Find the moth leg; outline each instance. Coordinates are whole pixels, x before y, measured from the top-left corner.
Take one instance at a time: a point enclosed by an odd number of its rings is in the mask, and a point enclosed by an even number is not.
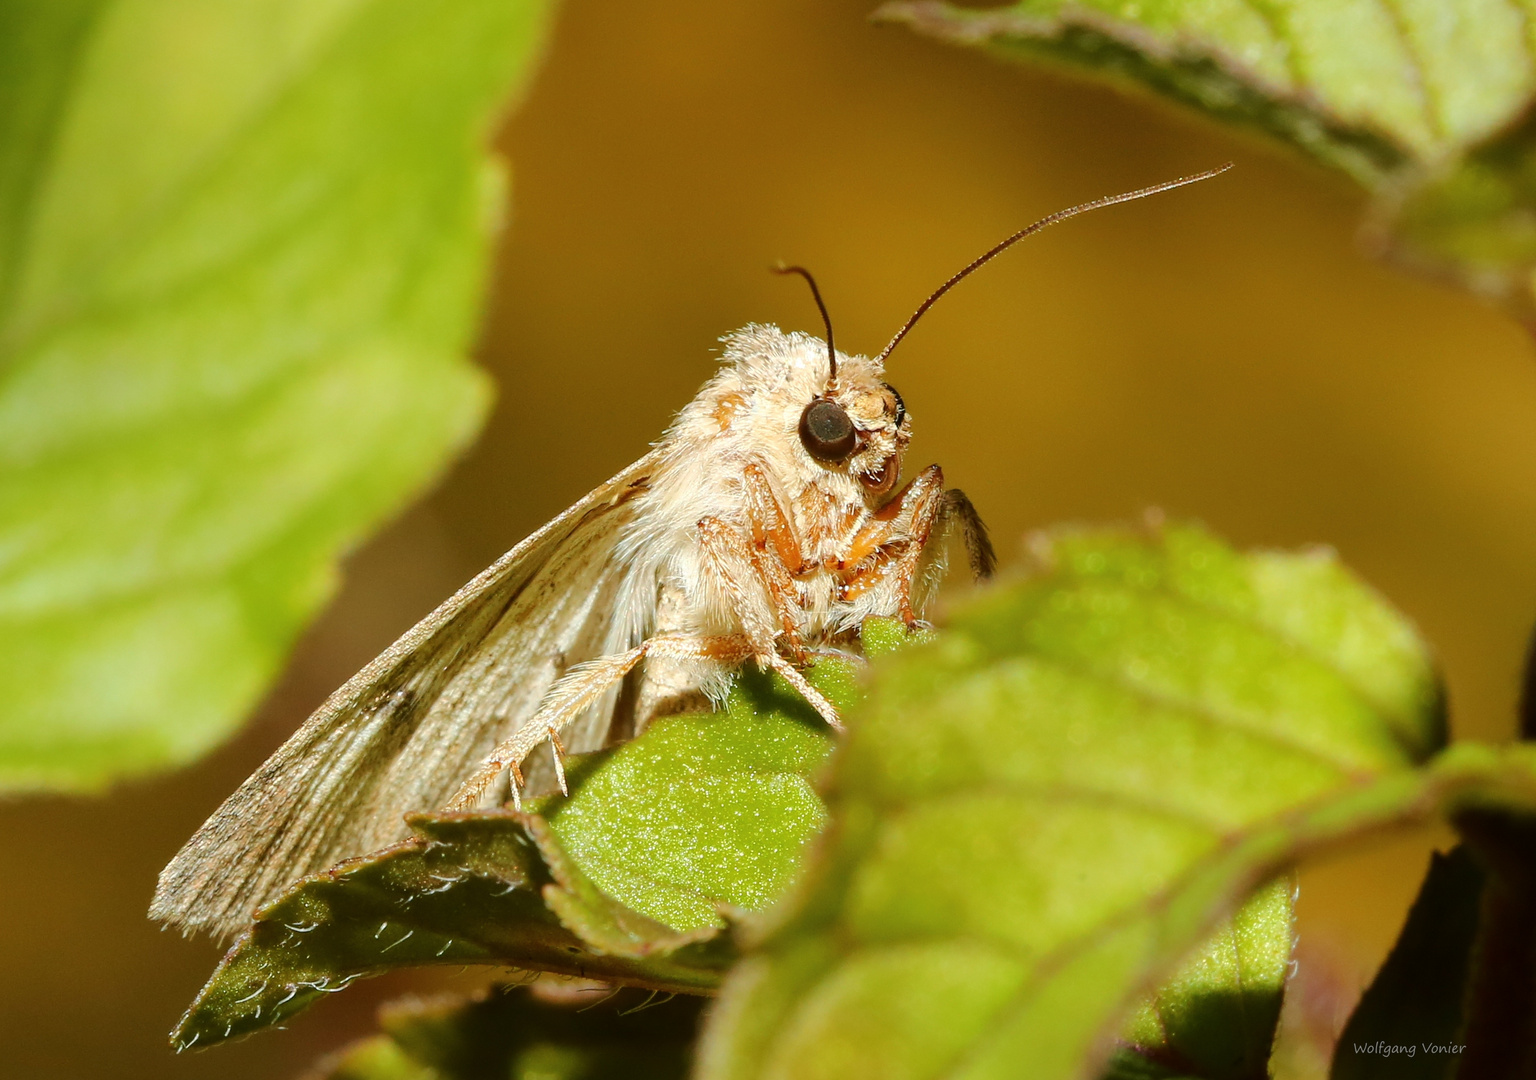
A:
[[[753,546],[735,530],[718,518],[706,517],[698,522],[697,528],[706,560],[723,588],[752,648],[752,657],[763,667],[777,672],[799,692],[831,727],[840,732],[844,729],[835,707],[809,683],[794,665],[779,654],[776,643],[778,635],[752,594],[751,585],[754,581],[766,585],[771,595],[772,583],[764,582],[753,555]]]
[[[939,465],[931,465],[908,483],[888,502],[872,514],[853,537],[839,564],[839,569],[853,568],[893,544],[911,539],[918,525],[917,518],[934,500],[942,495],[943,473]]]
[[[911,604],[912,587],[923,553],[944,513],[945,503],[943,491],[937,489],[925,493],[914,508],[911,536],[894,557],[892,570],[897,587],[898,613],[909,628],[915,626],[918,620]]]
[[[944,504],[942,515],[946,527],[956,522],[960,528],[974,580],[979,582],[992,578],[996,565],[996,557],[986,526],[968,496],[961,489],[950,489],[944,492]]]
[[[899,616],[910,626],[917,622],[911,603],[912,588],[924,550],[935,535],[942,537],[953,527],[960,527],[973,577],[979,581],[990,577],[995,567],[996,558],[984,523],[966,494],[958,489],[944,490],[942,470],[935,464],[916,477],[889,503],[876,512],[854,538],[842,565],[855,567],[845,585],[843,599],[853,599],[879,584],[894,578]]]
[[[713,571],[716,582],[725,593],[728,606],[740,623],[745,636],[752,646],[754,655],[760,657],[775,652],[778,634],[760,601],[761,592],[754,593],[754,586],[765,586],[758,571],[752,545],[733,528],[719,518],[711,516],[700,519],[696,525],[706,565]]]
[[[569,791],[565,774],[564,762],[566,754],[565,747],[559,737],[558,729],[552,725],[547,729],[550,742],[557,782],[563,796],[569,796]]]
[[[512,774],[512,793],[514,804],[521,810],[521,789],[523,782],[520,765],[537,744],[581,714],[633,668],[646,653],[644,645],[575,666],[552,686],[532,717],[495,748],[463,785],[447,806],[451,810],[471,809],[503,771],[510,768]],[[559,770],[563,779],[563,761]]]
[[[840,734],[845,733],[846,727],[841,721],[836,709],[804,676],[794,665],[774,652],[767,657],[757,659],[782,676],[816,711],[827,725]]]
[[[800,600],[792,577],[808,568],[803,560],[800,540],[767,474],[757,462],[749,462],[743,469],[742,487],[745,495],[746,515],[752,531],[752,540],[749,551],[753,567],[764,583],[780,623],[782,640],[797,665],[804,665],[806,657],[799,630]]]
[[[659,634],[632,649],[576,665],[552,686],[533,715],[488,755],[450,801],[447,810],[472,809],[505,769],[512,773],[512,797],[515,808],[521,810],[522,762],[540,742],[550,738],[562,791],[567,791],[564,781],[564,748],[557,733],[595,703],[647,654],[679,659],[711,659],[736,665],[755,654],[753,647],[743,636],[701,638],[677,634]]]
[[[896,586],[897,615],[910,627],[919,622],[911,604],[912,585],[923,553],[945,508],[942,469],[933,464],[917,476],[889,503],[871,516],[870,521],[856,534],[843,563],[854,566],[876,555],[889,554],[891,560],[856,569],[848,582],[844,598],[854,598],[878,582],[894,578]]]
[[[995,567],[995,556],[984,523],[966,495],[957,488],[943,491],[926,492],[917,500],[913,510],[911,536],[895,555],[893,572],[896,576],[901,617],[912,627],[917,620],[911,606],[911,592],[923,552],[933,538],[942,539],[955,524],[960,527],[975,580],[980,581],[990,577]],[[942,484],[942,474],[937,479]]]
[[[753,542],[760,549],[771,545],[781,564],[792,576],[811,568],[804,560],[799,536],[767,473],[759,463],[752,461],[743,467],[743,490],[746,497],[746,510],[753,527]]]

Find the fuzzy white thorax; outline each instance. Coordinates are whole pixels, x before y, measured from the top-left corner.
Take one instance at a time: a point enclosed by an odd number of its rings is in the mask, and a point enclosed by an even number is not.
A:
[[[806,646],[820,647],[872,614],[892,614],[892,600],[877,588],[852,601],[839,601],[834,567],[869,514],[889,499],[911,429],[884,380],[883,367],[867,357],[838,353],[836,380],[829,388],[828,348],[821,339],[764,325],[751,325],[726,337],[721,369],[680,413],[657,446],[661,457],[642,504],[619,540],[615,556],[627,564],[612,647],[631,645],[660,630],[720,636],[741,631],[740,622],[705,566],[696,528],[702,517],[714,516],[749,534],[751,530],[742,483],[743,470],[754,461],[771,482],[800,539],[803,560],[819,566],[797,578],[804,614],[800,632]],[[831,465],[812,459],[801,443],[797,428],[808,403],[827,394],[848,412],[862,444],[847,462]],[[703,688],[714,697],[723,691],[730,673],[701,672]],[[755,597],[765,623],[776,619],[767,593]],[[881,475],[882,468],[892,470],[889,481],[875,489],[867,478]]]

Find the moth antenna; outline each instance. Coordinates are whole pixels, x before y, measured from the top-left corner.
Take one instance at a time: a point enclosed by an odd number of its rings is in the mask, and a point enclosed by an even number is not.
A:
[[[1229,162],[1219,167],[1126,193],[1109,196],[1052,213],[1011,235],[985,252],[948,279],[923,302],[874,360],[877,365],[882,363],[924,314],[946,293],[966,277],[1019,241],[1044,229],[1049,226],[1079,214],[1146,197],[1217,176],[1234,166]],[[800,270],[793,267],[780,272]]]
[[[806,268],[797,265],[787,266],[781,264],[771,270],[777,274],[797,274],[807,281],[824,323],[830,371],[829,388],[836,382],[837,374],[832,323],[816,282],[812,275]]]

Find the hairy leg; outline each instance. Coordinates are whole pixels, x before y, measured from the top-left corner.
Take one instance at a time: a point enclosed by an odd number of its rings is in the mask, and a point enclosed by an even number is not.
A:
[[[718,518],[708,517],[697,523],[700,539],[707,563],[721,586],[753,649],[752,657],[762,666],[779,673],[809,702],[829,725],[840,732],[844,729],[836,710],[804,677],[793,664],[779,654],[777,646],[778,634],[755,601],[752,589],[755,583],[771,590],[758,571],[752,545],[742,535]]]
[[[844,597],[850,600],[881,583],[894,582],[895,614],[910,626],[918,621],[911,603],[912,583],[924,551],[944,510],[943,471],[935,464],[924,470],[884,507],[877,511],[854,537],[845,564],[854,568],[845,583]]]
[[[978,582],[992,577],[996,564],[996,556],[985,525],[968,496],[961,489],[948,489],[944,494],[943,522],[945,527],[952,525],[958,526],[961,532],[973,577]]]
[[[943,473],[939,465],[931,465],[908,483],[888,502],[870,516],[854,536],[842,561],[842,568],[858,569],[861,563],[885,549],[912,539],[918,518],[929,505],[942,498]]]
[[[792,575],[800,573],[809,568],[804,562],[800,538],[766,470],[754,460],[743,467],[743,490],[746,497],[747,515],[752,524],[754,545],[761,549],[770,547],[788,573]]]
[[[532,717],[492,751],[447,805],[450,810],[471,809],[505,770],[511,770],[513,804],[521,810],[522,762],[539,743],[550,739],[562,791],[566,791],[559,731],[582,714],[647,655],[677,660],[712,660],[735,666],[754,655],[753,645],[743,636],[695,637],[678,634],[656,635],[635,648],[577,665],[552,686]]]
[[[936,464],[925,470],[874,515],[855,536],[844,564],[853,568],[844,585],[843,599],[853,599],[878,586],[893,582],[898,615],[911,626],[917,621],[911,602],[912,588],[926,547],[935,539],[942,540],[951,528],[960,528],[973,575],[977,581],[990,577],[995,567],[995,556],[984,524],[968,497],[958,489],[943,490],[943,473]]]
[[[746,497],[745,510],[753,534],[748,551],[752,566],[763,583],[780,624],[780,639],[797,664],[804,665],[806,658],[800,635],[800,599],[792,576],[806,568],[802,560],[800,540],[765,471],[754,461],[743,468],[742,488]]]

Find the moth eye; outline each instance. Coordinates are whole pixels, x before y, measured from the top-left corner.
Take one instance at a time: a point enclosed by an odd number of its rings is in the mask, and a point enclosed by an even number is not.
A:
[[[818,461],[831,463],[844,461],[854,450],[857,442],[855,429],[845,410],[833,400],[818,398],[809,404],[802,414],[799,426],[800,438],[807,452]]]
[[[891,396],[894,400],[894,426],[899,428],[906,414],[903,398],[897,390],[889,384],[883,384],[884,388]]]

